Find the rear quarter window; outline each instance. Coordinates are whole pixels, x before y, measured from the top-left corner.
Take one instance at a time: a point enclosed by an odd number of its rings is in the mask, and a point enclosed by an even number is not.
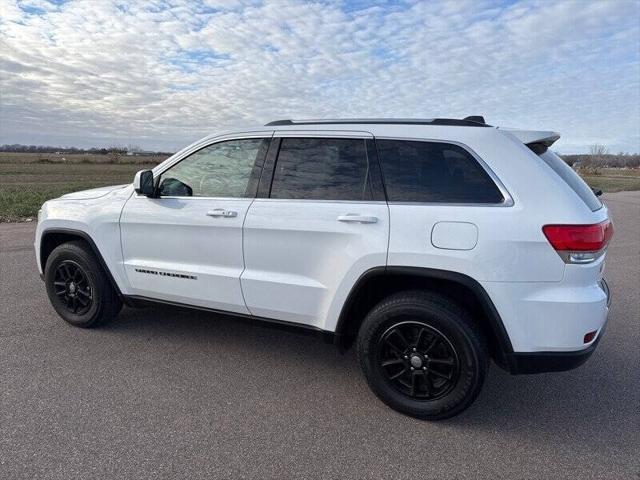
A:
[[[547,150],[538,156],[571,188],[592,211],[596,211],[602,207],[602,203],[593,191],[579,175],[564,161],[560,157],[550,150]]]
[[[398,140],[376,140],[388,201],[399,202],[449,203],[497,204],[504,201],[503,195],[486,171],[470,153],[460,146],[448,143]]]

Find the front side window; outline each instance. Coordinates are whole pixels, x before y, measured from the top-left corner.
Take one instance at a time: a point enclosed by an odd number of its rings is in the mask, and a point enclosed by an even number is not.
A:
[[[188,156],[162,173],[159,186],[159,195],[164,196],[223,197],[241,197],[252,196],[253,192],[248,191],[252,171],[257,159],[263,156],[268,146],[268,139],[243,139],[221,142],[208,146]]]
[[[342,200],[358,201],[371,199],[371,190],[369,176],[369,168],[364,139],[314,138],[283,138],[275,167],[270,197],[281,199]]]
[[[494,204],[502,202],[504,197],[488,174],[471,154],[460,146],[446,143],[396,140],[377,140],[377,144],[388,200],[398,202],[453,203]]]

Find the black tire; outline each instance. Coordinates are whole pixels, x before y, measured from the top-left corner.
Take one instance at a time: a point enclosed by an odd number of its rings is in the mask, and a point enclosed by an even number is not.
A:
[[[46,261],[44,276],[48,296],[52,305],[61,318],[75,326],[85,328],[97,327],[106,323],[117,316],[122,307],[122,303],[105,272],[89,247],[83,241],[73,241],[59,245],[53,250]]]
[[[370,388],[382,401],[395,410],[414,417],[426,420],[438,420],[452,417],[460,413],[472,404],[481,390],[488,366],[488,352],[485,338],[479,326],[475,324],[467,311],[447,297],[427,291],[405,291],[387,297],[369,312],[362,324],[358,335],[357,346],[359,361]]]

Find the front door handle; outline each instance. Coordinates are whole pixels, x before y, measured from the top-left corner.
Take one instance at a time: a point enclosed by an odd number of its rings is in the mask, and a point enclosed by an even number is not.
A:
[[[215,209],[207,212],[206,215],[212,217],[217,217],[230,218],[237,217],[237,213],[236,211],[221,209]]]
[[[361,215],[357,214],[346,214],[338,216],[338,221],[349,223],[359,223],[363,224],[368,223],[378,223],[378,218],[374,216]]]

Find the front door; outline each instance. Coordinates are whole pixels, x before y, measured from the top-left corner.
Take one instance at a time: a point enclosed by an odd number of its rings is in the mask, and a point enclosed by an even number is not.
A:
[[[248,209],[255,195],[257,171],[258,176],[269,142],[268,138],[247,138],[217,142],[200,149],[160,173],[157,199],[134,194],[125,205],[121,218],[121,233],[123,257],[126,273],[133,295],[240,313],[248,313],[241,291],[240,275],[244,268],[242,245],[242,227]]]

